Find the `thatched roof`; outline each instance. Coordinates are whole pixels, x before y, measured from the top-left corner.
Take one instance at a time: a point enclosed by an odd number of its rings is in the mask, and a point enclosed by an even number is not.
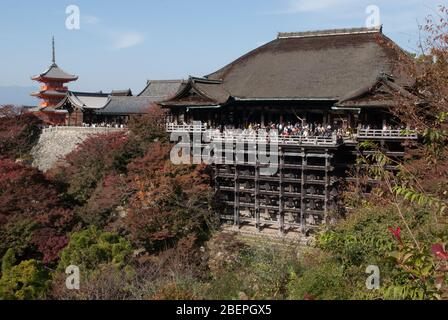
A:
[[[200,80],[206,84],[201,84],[197,77],[189,89],[199,92],[199,98],[210,97],[213,103],[220,104],[225,103],[230,97],[236,100],[306,100],[338,101],[349,94],[363,88],[368,87],[375,83],[380,75],[385,74],[393,76],[398,85],[405,85],[410,83],[409,78],[404,76],[402,71],[398,68],[401,58],[407,59],[406,54],[401,49],[382,33],[381,28],[359,28],[297,33],[280,33],[276,39],[252,51],[219,70]],[[194,99],[185,99],[185,92],[161,104],[166,105],[180,105],[185,101],[187,106],[197,104]],[[206,81],[217,82],[211,84]]]

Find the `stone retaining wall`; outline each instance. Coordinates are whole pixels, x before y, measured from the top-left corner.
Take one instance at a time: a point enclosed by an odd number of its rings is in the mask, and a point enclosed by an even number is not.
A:
[[[75,150],[78,145],[86,140],[91,135],[122,131],[126,129],[108,128],[63,127],[44,128],[38,142],[31,152],[33,159],[33,166],[34,166],[45,172],[52,168],[57,162],[59,160]]]

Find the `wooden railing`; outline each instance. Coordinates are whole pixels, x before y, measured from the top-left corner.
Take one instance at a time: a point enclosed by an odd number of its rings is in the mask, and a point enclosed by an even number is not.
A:
[[[126,128],[102,127],[86,127],[64,126],[53,126],[55,127],[51,127],[43,128],[42,132],[44,133],[59,132],[72,132],[76,131],[78,132],[95,133],[116,132],[125,131],[128,129]]]
[[[412,130],[386,130],[364,129],[359,129],[358,132],[357,137],[363,139],[401,139],[414,140],[418,138],[418,136],[416,132]]]
[[[166,126],[166,130],[168,133],[177,132],[184,133],[205,132],[206,130],[206,126],[204,125],[183,125],[167,124]]]
[[[214,132],[213,130],[207,130],[205,125],[184,125],[166,124],[166,131],[169,133],[175,132],[186,133],[206,133],[206,137],[210,142],[229,143],[235,142],[246,143],[275,143],[281,145],[302,145],[325,146],[332,146],[337,145],[339,141],[336,136],[328,137],[309,137],[299,136],[295,137],[273,136],[263,136],[255,134],[243,134],[241,130],[227,130],[223,133]]]
[[[226,130],[224,133],[216,132],[216,129],[207,130],[207,126],[205,124],[201,125],[184,125],[166,124],[166,131],[169,133],[175,132],[188,133],[207,133],[206,137],[215,142],[232,142],[232,141],[260,143],[264,142],[266,143],[271,142],[286,145],[305,145],[328,146],[337,145],[345,140],[368,139],[397,139],[414,140],[418,138],[416,131],[410,130],[387,130],[365,129],[360,129],[352,138],[340,138],[335,135],[329,136],[306,137],[304,136],[283,136],[267,137],[255,134],[256,133],[244,133],[240,130]]]
[[[271,136],[263,137],[265,136],[251,136],[224,134],[211,134],[210,139],[211,142],[228,143],[234,143],[238,142],[243,143],[262,143],[267,144],[272,143],[282,145],[301,145],[330,146],[337,145],[339,141],[336,136],[332,137],[305,137],[301,136],[297,137]]]

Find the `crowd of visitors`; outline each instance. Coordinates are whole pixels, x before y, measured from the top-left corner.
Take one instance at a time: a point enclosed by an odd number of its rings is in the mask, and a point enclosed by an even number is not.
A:
[[[100,123],[95,123],[91,124],[83,123],[83,127],[90,128],[119,128],[123,129],[126,128],[126,125],[117,123],[109,123],[104,122]]]
[[[290,123],[271,123],[268,125],[263,125],[256,123],[251,123],[245,126],[223,125],[217,128],[214,128],[207,125],[203,125],[209,130],[213,130],[213,134],[221,134],[238,132],[244,136],[254,136],[259,134],[262,132],[268,134],[275,132],[279,137],[298,137],[305,138],[320,137],[327,138],[342,137],[352,133],[352,129],[344,129],[336,124],[332,125],[325,125],[318,123],[294,123],[296,124]]]
[[[302,138],[317,138],[315,137],[341,139],[339,138],[349,139],[354,138],[360,130],[382,130],[386,131],[395,130],[411,130],[410,127],[386,124],[382,126],[377,126],[369,124],[364,124],[360,123],[357,128],[353,128],[345,124],[336,121],[331,124],[309,123],[305,122],[290,123],[292,122],[282,123],[271,123],[267,125],[256,123],[250,123],[246,125],[234,126],[236,125],[221,125],[217,127],[211,126],[205,123],[200,126],[205,130],[210,130],[214,136],[219,136],[223,134],[232,135],[236,134],[251,137],[256,136],[263,132],[267,134],[274,133],[281,137]],[[194,126],[194,124],[183,123],[181,126]],[[171,126],[176,126],[177,124],[172,123]]]

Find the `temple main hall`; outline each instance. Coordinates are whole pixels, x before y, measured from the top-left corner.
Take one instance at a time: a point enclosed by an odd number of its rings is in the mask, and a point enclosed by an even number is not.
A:
[[[279,33],[276,39],[244,55],[220,69],[204,77],[191,77],[174,96],[159,103],[168,112],[167,131],[175,134],[190,133],[193,138],[198,131],[207,133],[209,138],[204,147],[211,144],[215,154],[213,163],[215,189],[225,207],[220,219],[237,229],[250,232],[286,235],[293,234],[308,235],[347,211],[340,195],[346,185],[356,178],[355,173],[361,169],[356,160],[371,151],[362,151],[360,145],[367,141],[375,144],[390,157],[399,160],[406,154],[406,143],[418,138],[411,124],[401,123],[393,114],[393,108],[399,108],[404,98],[417,104],[419,101],[412,91],[414,80],[406,70],[414,61],[409,55],[383,33],[382,27]],[[264,174],[266,156],[278,157],[278,170],[273,174]],[[270,131],[278,132],[275,148],[259,150],[258,143],[274,141],[265,134]],[[373,176],[362,192],[368,193],[377,181]]]

